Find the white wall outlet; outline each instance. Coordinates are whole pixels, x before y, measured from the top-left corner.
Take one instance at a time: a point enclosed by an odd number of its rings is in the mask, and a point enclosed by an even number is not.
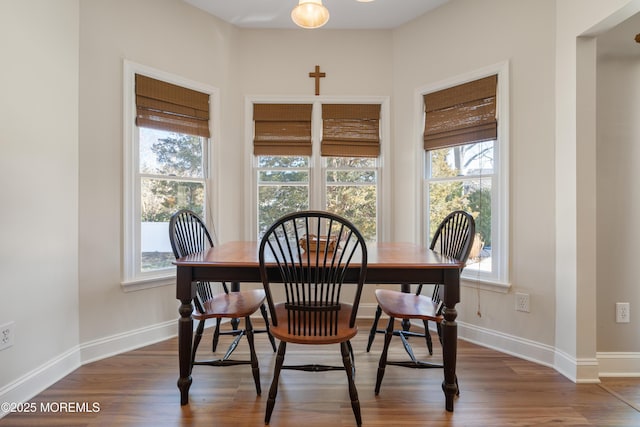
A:
[[[0,350],[3,350],[13,345],[14,339],[14,323],[13,321],[0,326]]]
[[[619,302],[617,303],[616,304],[616,323],[629,323],[630,321],[630,303],[626,302]]]
[[[529,294],[521,293],[516,293],[515,296],[515,307],[516,311],[526,312],[530,312],[530,301]]]

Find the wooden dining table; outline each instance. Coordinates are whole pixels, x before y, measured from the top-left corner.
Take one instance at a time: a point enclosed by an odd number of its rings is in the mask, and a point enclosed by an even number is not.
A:
[[[379,242],[367,244],[368,260],[365,284],[400,284],[403,291],[408,291],[409,284],[426,283],[439,283],[444,285],[443,312],[444,320],[442,324],[444,379],[442,385],[445,396],[445,409],[452,412],[454,408],[454,398],[457,392],[456,370],[457,344],[456,304],[460,301],[460,273],[463,266],[461,262],[414,243]],[[189,390],[192,383],[190,360],[192,348],[193,322],[192,316],[195,293],[195,281],[250,283],[261,282],[259,269],[258,252],[259,243],[254,241],[237,241],[220,244],[206,251],[195,253],[176,260],[176,296],[180,301],[178,327],[179,353],[179,378],[177,383],[181,396],[181,405],[187,405],[189,398]],[[355,281],[355,276],[346,278],[346,282]]]

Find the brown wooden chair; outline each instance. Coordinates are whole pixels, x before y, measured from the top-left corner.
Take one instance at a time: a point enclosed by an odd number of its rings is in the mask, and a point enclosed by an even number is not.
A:
[[[261,395],[261,390],[258,361],[254,346],[254,332],[250,316],[262,307],[266,322],[267,314],[264,305],[265,295],[264,290],[260,289],[240,292],[229,292],[227,285],[222,283],[224,293],[214,293],[209,282],[196,282],[196,295],[194,302],[195,308],[192,316],[198,323],[195,334],[191,358],[191,369],[194,365],[227,366],[246,364],[251,364],[257,394]],[[213,246],[212,239],[202,219],[195,213],[189,210],[184,209],[175,213],[170,219],[169,230],[170,240],[173,252],[176,259],[205,250]],[[212,351],[215,352],[218,341],[220,335],[234,335],[235,337],[225,354],[220,359],[204,360],[196,360],[196,353],[204,330],[206,319],[216,319]],[[250,360],[235,360],[230,358],[243,336],[247,337],[250,350]],[[222,319],[244,319],[246,328],[242,329],[235,327],[229,331],[220,331],[220,324]],[[271,337],[272,343],[275,352],[275,340]],[[268,321],[265,332],[269,331]]]
[[[468,248],[464,246],[466,233],[465,226],[468,221],[467,217],[471,215],[463,211],[455,211],[448,215],[440,224],[430,243],[430,248],[439,252],[460,260],[466,263],[470,253],[473,248],[473,244]],[[404,329],[394,329],[394,336],[399,336],[402,340],[405,347],[410,356],[412,355],[410,346],[407,340],[410,337],[419,337],[424,338],[430,355],[433,355],[433,346],[431,336],[429,332],[427,320],[423,320],[424,332],[409,331],[408,326],[408,319],[404,319],[403,325]],[[383,311],[378,304],[369,334],[366,351],[369,352],[375,337],[377,333],[385,334],[387,329],[378,329],[378,324]],[[431,300],[438,306],[442,303],[442,290],[439,284],[434,284]],[[450,228],[447,239],[439,239],[445,226]],[[415,289],[415,295],[421,295],[423,284],[418,284]],[[440,337],[440,324],[436,323],[438,334]],[[475,230],[475,223],[472,217],[471,222]]]
[[[430,355],[432,350],[428,325],[428,321],[436,322],[439,340],[442,345],[442,335],[441,324],[444,319],[442,312],[442,288],[439,284],[435,284],[433,293],[431,298],[421,294],[422,283],[415,294],[385,289],[378,289],[375,293],[379,309],[390,317],[385,332],[385,340],[379,363],[375,391],[375,395],[379,393],[386,366],[394,365],[420,369],[425,368],[442,368],[442,364],[417,360],[407,339],[408,331],[394,329],[395,319],[419,319],[423,321]],[[430,248],[438,252],[460,260],[466,262],[472,247],[475,231],[475,221],[469,213],[462,211],[456,211],[449,214],[440,224],[432,240]],[[386,360],[391,340],[394,335],[400,337],[411,360],[393,361]],[[374,328],[369,336],[376,333]]]
[[[280,341],[277,353],[273,378],[266,407],[265,424],[269,423],[275,403],[281,369],[294,369],[314,372],[336,370],[346,370],[351,403],[357,424],[361,426],[361,411],[354,379],[354,356],[350,340],[357,334],[356,317],[367,268],[367,248],[363,237],[353,224],[341,217],[327,212],[313,211],[304,211],[286,215],[275,222],[265,233],[259,246],[259,258],[260,272],[272,321],[271,333]],[[287,343],[311,345],[340,344],[343,366],[334,366],[313,364],[297,365],[284,365]],[[282,295],[281,299],[276,300],[276,295]],[[349,303],[343,301],[348,296]]]

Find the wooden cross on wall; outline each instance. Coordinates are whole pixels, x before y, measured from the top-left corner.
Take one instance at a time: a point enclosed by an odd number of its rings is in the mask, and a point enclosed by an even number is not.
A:
[[[320,66],[316,64],[315,68],[315,72],[310,72],[308,77],[316,79],[315,80],[315,94],[316,96],[320,94],[320,78],[322,78],[326,77],[326,73],[322,72],[320,72]]]

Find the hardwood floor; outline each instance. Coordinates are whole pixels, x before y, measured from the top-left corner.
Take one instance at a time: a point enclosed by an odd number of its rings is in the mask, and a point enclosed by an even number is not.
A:
[[[445,412],[441,369],[417,370],[388,366],[379,397],[373,395],[378,359],[382,344],[382,334],[377,337],[370,353],[365,352],[368,324],[364,321],[353,344],[357,370],[356,378],[364,426],[529,426],[533,425],[610,426],[640,426],[640,379],[604,379],[602,384],[575,384],[552,369],[462,341],[458,345],[458,374],[461,392],[455,403],[455,413]],[[0,420],[0,426],[200,426],[233,427],[262,425],[274,358],[265,334],[257,334],[256,341],[260,362],[263,394],[256,397],[250,366],[222,367],[198,366],[194,368],[189,405],[180,406],[178,389],[177,338],[169,340],[83,366],[34,398],[28,403],[38,410],[33,413],[11,413]],[[345,374],[341,371],[325,373],[283,371],[271,423],[273,427],[303,426],[307,427],[352,426],[356,423],[350,406]],[[340,365],[339,346],[312,348],[289,345],[285,363],[303,360],[311,353]],[[390,358],[406,357],[399,340],[394,338]],[[210,351],[212,329],[208,329],[198,353]],[[244,339],[234,354],[235,358],[248,357],[248,347]],[[419,358],[427,353],[423,342],[414,339],[414,348]],[[76,412],[58,411],[65,402],[77,402]],[[434,360],[439,358],[438,347],[435,343]]]

